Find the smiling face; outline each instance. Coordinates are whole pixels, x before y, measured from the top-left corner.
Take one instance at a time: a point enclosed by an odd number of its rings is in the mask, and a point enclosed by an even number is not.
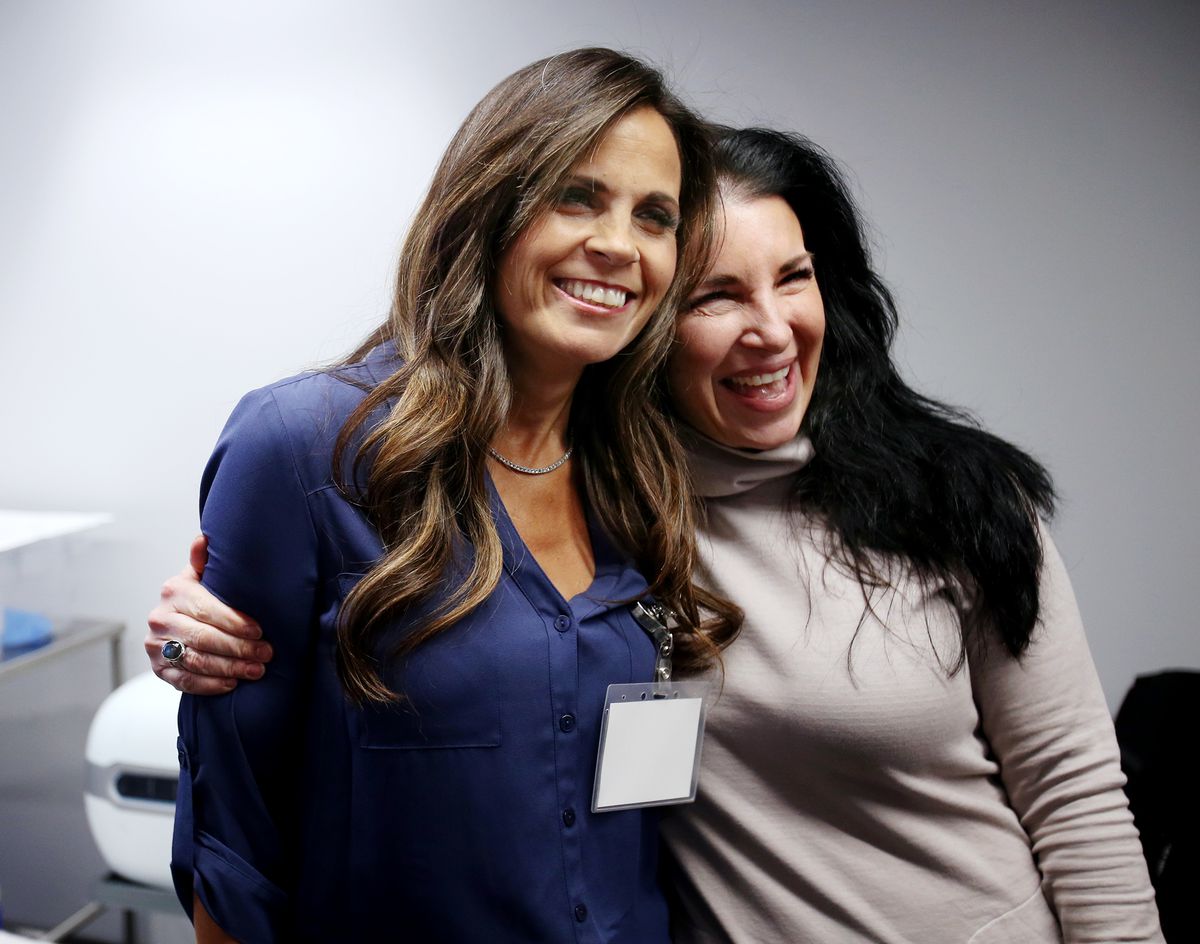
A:
[[[714,264],[678,319],[676,348],[667,367],[673,404],[686,422],[711,439],[736,448],[763,450],[784,444],[797,435],[812,394],[825,327],[824,305],[799,221],[787,203],[778,196],[744,198],[725,193],[723,232]]]
[[[552,208],[526,228],[500,256],[493,299],[502,321],[505,352],[514,383],[575,382],[586,365],[610,359],[637,336],[668,290],[675,272],[681,169],[679,150],[668,122],[653,108],[639,107],[615,121],[596,147],[573,167]]]

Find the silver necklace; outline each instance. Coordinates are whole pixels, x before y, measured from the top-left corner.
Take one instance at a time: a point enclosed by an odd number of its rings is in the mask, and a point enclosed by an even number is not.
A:
[[[572,455],[573,447],[567,449],[566,453],[556,461],[547,466],[539,468],[523,466],[512,461],[501,455],[489,445],[487,449],[490,456],[509,469],[520,473],[532,475],[540,475],[552,472],[564,465]]]

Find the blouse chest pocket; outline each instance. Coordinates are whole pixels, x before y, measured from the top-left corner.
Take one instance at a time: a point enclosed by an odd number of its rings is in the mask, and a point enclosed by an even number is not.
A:
[[[387,677],[390,685],[404,697],[401,703],[385,705],[375,704],[349,710],[352,737],[361,748],[372,750],[408,750],[465,748],[492,748],[501,746],[501,696],[496,654],[485,637],[490,627],[469,618],[433,637],[404,659]],[[338,578],[342,600],[363,575],[345,573]]]

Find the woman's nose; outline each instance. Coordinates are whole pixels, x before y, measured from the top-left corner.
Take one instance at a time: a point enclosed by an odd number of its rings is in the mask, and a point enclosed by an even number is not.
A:
[[[743,342],[750,346],[772,351],[785,349],[791,343],[792,329],[785,310],[774,297],[757,301],[750,309],[751,317],[743,337]]]
[[[622,221],[607,215],[597,219],[595,229],[585,242],[585,247],[588,252],[603,257],[611,266],[622,266],[638,261],[640,256],[632,228],[632,221]]]

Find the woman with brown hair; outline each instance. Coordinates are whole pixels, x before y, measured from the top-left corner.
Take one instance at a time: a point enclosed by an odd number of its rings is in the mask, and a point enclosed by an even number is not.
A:
[[[270,676],[215,699],[185,697],[180,710],[181,777],[172,865],[179,895],[194,914],[199,941],[213,941],[667,941],[666,913],[656,876],[657,820],[643,809],[593,815],[589,808],[596,739],[607,685],[651,679],[656,647],[629,612],[628,602],[651,593],[681,615],[677,663],[701,665],[736,626],[736,611],[691,587],[693,531],[680,451],[655,403],[653,380],[668,349],[681,286],[700,272],[708,248],[713,175],[704,127],[645,63],[608,50],[586,48],[535,63],[506,78],[477,105],[451,141],[405,242],[391,316],[360,349],[337,368],[283,380],[243,397],[222,434],[202,480],[202,526],[210,545],[204,584],[227,605],[254,613],[275,653]],[[700,602],[719,616],[700,629]]]

